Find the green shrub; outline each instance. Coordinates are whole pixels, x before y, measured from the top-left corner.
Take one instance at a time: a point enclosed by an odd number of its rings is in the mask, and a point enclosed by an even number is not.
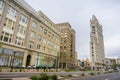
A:
[[[21,72],[22,72],[22,69],[18,70]]]
[[[112,71],[108,71],[108,73],[112,73]]]
[[[17,72],[17,70],[14,71]]]
[[[13,69],[10,69],[10,72],[13,72]]]
[[[100,74],[100,72],[97,73]]]
[[[33,77],[32,75],[30,79],[35,80],[39,80],[39,77],[35,75]]]
[[[107,74],[109,72],[104,72],[104,74]]]
[[[43,73],[39,76],[41,77],[35,76],[37,75],[31,76],[31,78],[29,79],[34,80],[57,80],[57,75],[55,75],[49,76],[45,74],[47,73]]]
[[[82,72],[81,76],[85,76],[84,72],[83,74]]]
[[[42,73],[40,77],[40,80],[48,80],[50,78],[45,74],[47,73]]]
[[[57,80],[57,75],[54,75],[50,76],[50,79],[53,80]]]
[[[88,74],[92,75],[96,75],[92,72]]]
[[[2,72],[2,68],[0,68],[0,72]]]
[[[71,73],[70,75],[69,73],[68,77],[72,77]]]
[[[74,72],[78,70],[72,69],[65,69],[66,72]]]
[[[64,77],[66,76],[60,75],[60,77]]]

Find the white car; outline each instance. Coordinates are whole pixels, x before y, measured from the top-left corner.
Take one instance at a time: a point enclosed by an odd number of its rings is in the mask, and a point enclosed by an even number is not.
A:
[[[28,65],[30,66],[27,66],[28,69],[32,68],[32,66]]]
[[[30,65],[26,67],[29,69],[32,69],[30,68],[35,69],[36,69],[36,66],[34,65]]]

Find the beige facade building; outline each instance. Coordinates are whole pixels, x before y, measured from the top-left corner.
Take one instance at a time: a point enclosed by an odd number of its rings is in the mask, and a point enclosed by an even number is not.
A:
[[[76,51],[75,56],[75,68],[77,68],[78,64],[78,55]]]
[[[91,30],[90,35],[90,52],[91,62],[91,66],[93,70],[99,70],[104,69],[105,57],[104,51],[104,47],[103,34],[102,27],[99,23],[96,17],[93,15],[92,19],[90,21],[90,26]]]
[[[25,66],[31,65],[42,66],[46,66],[48,67],[55,66],[56,63],[57,53],[61,52],[60,51],[60,44],[61,36],[59,32],[55,29],[55,24],[41,12],[42,11],[37,12],[23,0],[4,0],[0,1],[0,42],[2,42],[2,46],[0,49],[0,66],[16,66],[20,65]]]
[[[75,68],[76,55],[75,46],[75,34],[76,36],[75,30],[71,28],[71,25],[67,22],[64,23],[56,24],[56,28],[61,32],[61,42],[60,51],[60,55],[59,66],[62,68],[67,68],[65,69],[70,68]]]

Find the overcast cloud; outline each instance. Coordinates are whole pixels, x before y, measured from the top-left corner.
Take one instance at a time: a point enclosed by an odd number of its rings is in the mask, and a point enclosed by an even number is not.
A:
[[[47,17],[51,19],[54,23],[69,22],[74,29],[75,29],[76,33],[76,50],[78,54],[78,58],[85,58],[89,57],[90,52],[89,48],[89,44],[90,38],[89,39],[90,27],[90,19],[94,13],[95,17],[96,16],[100,23],[103,27],[103,34],[104,38],[105,52],[106,57],[120,57],[120,0],[24,0],[29,4],[37,11],[41,10]]]

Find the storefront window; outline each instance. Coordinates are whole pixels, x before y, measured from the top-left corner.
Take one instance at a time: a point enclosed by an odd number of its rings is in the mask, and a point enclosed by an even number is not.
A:
[[[34,65],[39,66],[40,66],[40,54],[39,52],[36,56],[36,64]]]
[[[4,57],[0,57],[0,66],[7,66],[8,62],[8,58]]]
[[[0,66],[11,66],[13,63],[13,66],[21,66],[22,64],[24,53],[25,52],[18,51],[14,51],[10,49],[2,48],[0,48],[0,53],[4,54],[1,56],[0,57]],[[10,62],[12,64],[7,64]],[[14,60],[12,63],[13,58]]]
[[[3,47],[3,52],[4,54],[8,54],[13,55],[13,50],[8,49],[4,48]]]
[[[17,50],[15,55],[18,56],[24,57],[22,56],[24,56],[24,52],[18,51]]]
[[[13,66],[21,66],[22,64],[22,58],[16,58],[15,60],[14,58]]]

